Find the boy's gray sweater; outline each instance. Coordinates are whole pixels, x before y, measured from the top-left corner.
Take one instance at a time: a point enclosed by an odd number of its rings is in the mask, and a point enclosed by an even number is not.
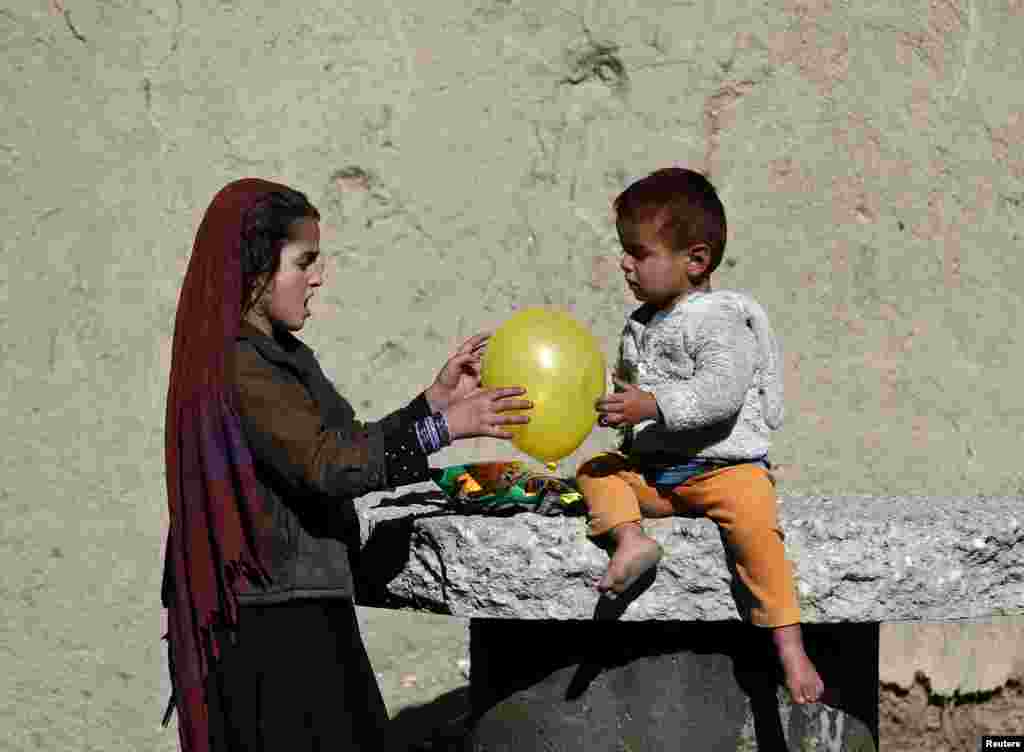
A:
[[[784,416],[780,349],[763,308],[750,296],[734,290],[694,291],[663,313],[646,303],[630,315],[622,334],[617,371],[621,379],[655,395],[660,414],[657,420],[643,422],[625,430],[622,450],[641,463],[654,466],[679,464],[693,458],[736,461],[765,457],[770,447],[769,432],[780,427]]]

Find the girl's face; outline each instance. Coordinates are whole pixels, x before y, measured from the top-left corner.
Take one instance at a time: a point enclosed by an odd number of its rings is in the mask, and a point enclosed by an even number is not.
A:
[[[247,317],[250,322],[270,337],[275,324],[292,332],[301,330],[310,314],[308,303],[315,291],[323,282],[324,265],[320,256],[318,223],[312,219],[303,219],[296,224],[292,232],[293,238],[282,247],[280,266],[260,300],[252,309]]]

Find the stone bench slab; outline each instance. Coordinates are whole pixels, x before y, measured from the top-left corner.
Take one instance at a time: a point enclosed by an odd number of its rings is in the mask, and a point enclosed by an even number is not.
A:
[[[803,618],[806,623],[914,621],[945,621],[1024,613],[1024,497],[793,496],[781,494],[779,512],[789,558],[794,562]],[[369,495],[356,502],[364,547],[360,567],[372,605],[413,608],[463,617],[566,620],[593,619],[607,603],[594,589],[607,564],[607,554],[587,539],[583,517],[546,517],[526,512],[507,517],[456,514],[431,482],[389,493]],[[644,527],[666,550],[651,584],[614,617],[624,620],[717,621],[739,619],[722,542],[713,523],[703,519],[670,518],[644,521]]]

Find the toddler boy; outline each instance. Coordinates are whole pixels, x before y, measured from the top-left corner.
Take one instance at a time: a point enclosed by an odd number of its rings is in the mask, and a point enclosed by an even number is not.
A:
[[[617,229],[624,252],[621,268],[632,292],[643,304],[631,314],[623,331],[615,377],[616,391],[596,402],[601,424],[624,431],[620,451],[602,454],[581,465],[576,478],[588,509],[590,537],[613,552],[598,589],[610,599],[625,591],[662,558],[661,546],[642,531],[641,517],[706,516],[716,523],[735,561],[741,615],[755,625],[770,628],[789,692],[797,704],[819,702],[824,685],[803,647],[798,606],[791,565],[785,558],[783,534],[778,525],[774,481],[768,471],[769,431],[782,425],[782,388],[778,347],[763,309],[748,295],[711,288],[710,277],[722,260],[726,239],[726,214],[713,186],[703,175],[683,168],[661,169],[629,186],[615,201]]]

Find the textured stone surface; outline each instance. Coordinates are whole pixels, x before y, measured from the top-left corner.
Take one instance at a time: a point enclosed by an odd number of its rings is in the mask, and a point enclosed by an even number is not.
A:
[[[795,564],[803,619],[807,622],[879,621],[939,621],[1024,612],[1024,505],[1021,498],[797,496],[783,495],[779,509],[789,557]],[[458,616],[536,619],[592,619],[600,600],[594,586],[606,566],[607,554],[586,539],[583,517],[550,518],[528,513],[507,517],[452,515],[427,492],[394,496],[398,503],[421,502],[418,506],[390,506],[387,497],[359,503],[367,542],[365,574],[397,601]],[[673,518],[643,521],[646,530],[664,546],[666,554],[651,585],[626,607],[621,619],[721,620],[737,618],[724,549],[716,529],[710,521]]]

